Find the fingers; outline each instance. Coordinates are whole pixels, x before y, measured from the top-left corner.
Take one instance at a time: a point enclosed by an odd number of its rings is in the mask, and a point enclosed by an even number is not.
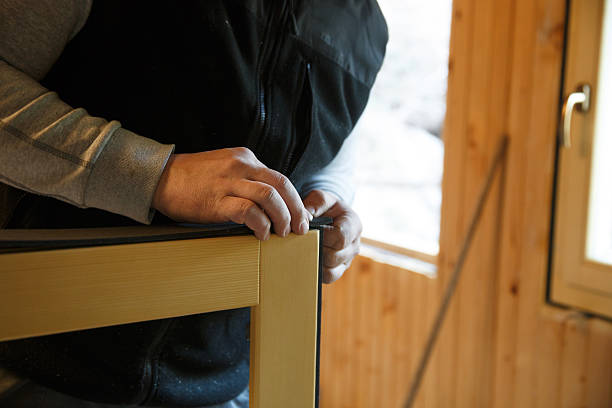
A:
[[[323,279],[324,283],[331,283],[340,278],[349,267],[353,259],[359,252],[359,245],[360,241],[358,237],[353,243],[345,248],[338,250],[327,247],[323,247]]]
[[[323,263],[324,267],[329,268],[334,268],[344,263],[350,262],[359,252],[359,239],[355,239],[351,244],[344,248],[340,250],[335,250],[331,248],[327,247],[323,247]]]
[[[238,197],[226,196],[221,201],[221,208],[223,208],[223,216],[232,221],[239,224],[246,224],[254,232],[256,237],[261,240],[267,240],[270,235],[271,222],[262,209],[258,205],[251,201],[243,198]]]
[[[288,178],[279,172],[268,168],[256,158],[252,151],[246,148],[234,148],[227,151],[236,159],[232,162],[232,169],[245,177],[244,182],[238,183],[234,179],[231,194],[249,199],[261,206],[272,222],[276,233],[284,237],[292,231],[298,234],[305,234],[309,229],[309,222],[313,216],[307,212],[296,189]]]
[[[319,217],[325,213],[339,201],[334,195],[321,190],[314,190],[310,192],[304,200],[304,205],[307,211],[315,217]]]
[[[284,202],[290,214],[290,227],[295,233],[304,234],[309,230],[309,222],[313,217],[305,208],[297,191],[288,178],[279,172],[266,168],[261,168],[252,176],[253,180],[262,182],[274,188],[278,193]]]
[[[339,265],[334,268],[324,268],[323,273],[323,283],[329,284],[334,282],[339,279],[350,266],[351,261],[347,262],[349,263]]]
[[[282,237],[292,231],[299,234],[305,234],[309,228],[308,222],[313,218],[306,210],[296,190],[288,178],[262,164],[248,148],[228,148],[190,154],[179,154],[171,156],[164,170],[157,187],[152,202],[153,207],[176,220],[198,222],[202,223],[232,221],[245,224],[251,228],[259,239],[265,239],[269,236],[271,227]]]
[[[274,231],[279,235],[283,237],[287,235],[291,232],[291,227],[290,223],[292,218],[290,212],[286,203],[275,188],[267,184],[260,182],[247,180],[243,180],[232,184],[230,194],[239,197],[245,198],[259,205],[264,211],[273,223]]]
[[[334,222],[332,228],[323,232],[323,279],[325,283],[331,283],[340,278],[343,274],[359,251],[360,238],[362,230],[362,224],[357,214],[349,207],[341,201],[337,201],[322,215],[334,217]]]
[[[356,213],[351,210],[349,210],[334,219],[333,229],[325,231],[323,235],[323,245],[336,250],[341,250],[347,247],[357,239],[361,235],[362,229],[362,225],[360,220]]]

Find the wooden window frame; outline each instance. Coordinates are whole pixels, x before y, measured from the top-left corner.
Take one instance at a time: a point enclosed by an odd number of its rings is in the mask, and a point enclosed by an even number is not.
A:
[[[313,230],[304,236],[272,237],[263,243],[252,236],[239,236],[193,239],[0,254],[0,341],[41,335],[242,307],[251,307],[251,352],[250,407],[315,407],[316,401],[318,331],[319,255],[319,231]]]
[[[577,84],[583,82],[590,83],[594,90],[591,100],[589,112],[583,113],[574,112],[571,126],[573,139],[571,147],[560,146],[557,179],[557,189],[553,233],[549,299],[554,304],[559,304],[612,318],[612,290],[611,267],[588,259],[586,255],[586,241],[592,157],[592,148],[596,107],[599,57],[602,29],[604,0],[584,0],[572,3],[570,8],[567,45],[565,60],[565,75],[563,87],[565,98],[574,91]]]

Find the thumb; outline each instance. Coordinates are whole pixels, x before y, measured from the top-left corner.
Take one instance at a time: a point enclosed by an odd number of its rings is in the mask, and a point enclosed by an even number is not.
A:
[[[306,209],[309,212],[315,217],[319,217],[330,209],[338,200],[335,196],[327,192],[320,190],[312,190],[306,197],[303,202]]]

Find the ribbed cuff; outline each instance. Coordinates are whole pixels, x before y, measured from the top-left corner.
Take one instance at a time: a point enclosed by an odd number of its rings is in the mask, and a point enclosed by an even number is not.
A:
[[[129,217],[140,222],[149,224],[154,214],[151,204],[156,188],[164,168],[170,156],[174,149],[174,145],[164,145],[119,127],[113,134],[105,147],[96,161],[90,175],[84,194],[84,206],[98,208]]]

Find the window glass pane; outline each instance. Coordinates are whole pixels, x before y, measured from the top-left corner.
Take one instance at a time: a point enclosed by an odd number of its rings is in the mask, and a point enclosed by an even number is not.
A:
[[[451,8],[451,0],[416,1],[412,0],[378,0],[387,20],[390,37],[385,61],[371,95],[369,103],[354,132],[361,145],[357,175],[357,189],[354,207],[363,220],[365,237],[434,255],[438,252],[443,154],[441,134],[445,111]]]
[[[603,263],[612,264],[612,114],[612,55],[612,2],[606,1],[600,54],[599,73],[597,95],[595,125],[594,130],[589,207],[589,216],[587,240],[587,257],[592,260]]]

